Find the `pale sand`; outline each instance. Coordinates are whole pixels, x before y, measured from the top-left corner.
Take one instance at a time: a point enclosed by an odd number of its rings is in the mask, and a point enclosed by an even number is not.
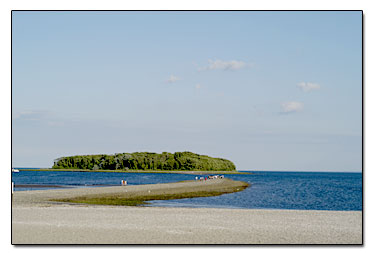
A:
[[[94,206],[71,204],[58,204],[46,202],[48,198],[70,197],[84,194],[109,193],[120,191],[145,191],[167,187],[173,188],[175,184],[161,184],[140,186],[74,189],[19,192],[15,192],[13,199],[12,214],[12,244],[19,244],[362,244],[362,211],[313,211],[291,210],[257,210],[235,209],[196,208],[131,207],[113,206]],[[202,182],[192,182],[190,183],[178,183],[186,186],[195,185]],[[217,182],[203,182],[211,185]]]

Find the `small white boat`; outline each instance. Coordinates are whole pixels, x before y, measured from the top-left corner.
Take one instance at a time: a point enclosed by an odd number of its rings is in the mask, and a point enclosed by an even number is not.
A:
[[[12,172],[19,172],[19,170],[17,169],[12,168]]]

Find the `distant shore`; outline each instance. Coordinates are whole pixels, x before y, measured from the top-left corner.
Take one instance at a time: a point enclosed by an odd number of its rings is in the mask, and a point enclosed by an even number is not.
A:
[[[19,171],[60,171],[81,172],[106,172],[127,173],[165,173],[186,174],[200,175],[221,174],[254,174],[250,172],[240,171],[197,171],[175,170],[94,170],[72,169],[54,169],[50,168],[30,169],[21,169],[20,167]]]

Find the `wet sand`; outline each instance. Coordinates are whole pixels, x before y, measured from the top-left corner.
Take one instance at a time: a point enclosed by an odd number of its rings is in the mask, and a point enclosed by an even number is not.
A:
[[[186,182],[180,183],[116,187],[69,189],[15,192],[13,197],[12,216],[12,244],[19,244],[362,244],[362,211],[320,211],[298,210],[259,210],[237,209],[194,208],[142,207],[108,206],[58,203],[47,201],[51,198],[61,198],[79,196],[83,194],[114,193],[118,191],[131,191],[135,192],[157,190],[166,190],[179,187],[194,187],[203,182]],[[219,182],[211,180],[203,183],[218,186]]]

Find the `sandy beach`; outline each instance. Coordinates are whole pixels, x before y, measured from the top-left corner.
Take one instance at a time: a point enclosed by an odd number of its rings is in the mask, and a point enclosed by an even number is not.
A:
[[[323,211],[301,210],[259,210],[237,209],[196,208],[141,207],[111,206],[60,203],[48,201],[52,199],[104,193],[109,194],[121,191],[134,192],[164,190],[178,187],[191,188],[201,182],[180,182],[182,183],[113,187],[47,190],[15,192],[13,197],[12,210],[12,244],[362,244],[362,211]],[[219,182],[211,180],[204,183],[218,186]]]

